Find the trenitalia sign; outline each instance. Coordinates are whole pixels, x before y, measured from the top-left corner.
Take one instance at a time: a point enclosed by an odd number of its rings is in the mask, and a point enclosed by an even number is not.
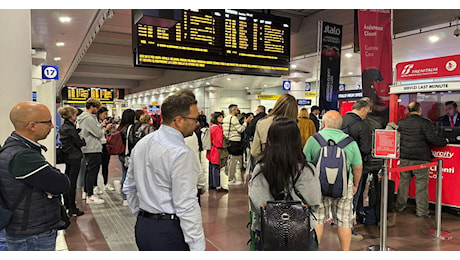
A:
[[[432,78],[445,77],[460,76],[460,55],[452,55],[454,56],[449,56],[430,59],[420,60],[408,62],[399,63],[395,66],[397,71],[396,80],[399,81],[421,79]]]
[[[416,93],[419,92],[428,92],[451,91],[456,91],[460,90],[460,82],[434,82],[432,83],[419,84],[407,85],[398,85],[390,86],[390,94]]]

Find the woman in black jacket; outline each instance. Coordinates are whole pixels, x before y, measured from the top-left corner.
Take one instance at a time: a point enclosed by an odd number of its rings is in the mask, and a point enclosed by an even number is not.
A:
[[[122,187],[125,180],[128,167],[129,163],[129,157],[132,150],[135,144],[135,133],[134,129],[135,111],[131,109],[127,109],[122,113],[122,117],[119,125],[116,131],[121,131],[121,138],[124,144],[128,143],[127,150],[118,156],[121,163],[122,169],[122,176],[121,183]],[[128,206],[126,195],[122,193],[123,202],[123,206]]]
[[[68,210],[68,214],[71,216],[80,216],[85,214],[77,208],[75,203],[76,191],[76,184],[80,168],[81,160],[83,156],[82,152],[80,148],[85,145],[85,141],[79,135],[75,125],[78,110],[76,108],[67,105],[58,109],[59,113],[64,120],[64,122],[59,131],[60,135],[66,168],[65,169],[65,174],[69,177],[71,185],[69,191],[64,194],[64,202],[65,206]]]

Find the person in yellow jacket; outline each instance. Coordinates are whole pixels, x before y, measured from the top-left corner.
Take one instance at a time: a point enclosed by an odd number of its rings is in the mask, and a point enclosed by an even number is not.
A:
[[[307,110],[306,108],[302,108],[299,112],[298,117],[298,125],[300,132],[302,144],[302,148],[303,147],[310,136],[316,133],[316,128],[313,121],[309,119],[309,115]]]

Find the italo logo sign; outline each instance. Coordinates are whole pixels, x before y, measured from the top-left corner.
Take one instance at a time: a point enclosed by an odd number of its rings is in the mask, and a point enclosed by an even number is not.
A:
[[[324,33],[332,34],[336,35],[340,35],[341,33],[341,32],[340,28],[336,27],[337,26],[332,26],[326,25],[324,28]]]

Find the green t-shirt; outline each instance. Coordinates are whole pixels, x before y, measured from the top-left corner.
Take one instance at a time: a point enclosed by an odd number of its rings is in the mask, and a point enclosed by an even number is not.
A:
[[[357,166],[362,165],[362,160],[359,148],[356,142],[353,141],[343,149],[346,155],[347,161],[347,167],[349,171],[350,175],[350,180],[354,179],[353,178],[351,166]],[[312,135],[307,141],[303,149],[307,161],[312,163],[316,166],[321,148],[320,145]],[[332,139],[337,143],[349,136],[339,129],[326,128],[318,132],[327,140]]]

